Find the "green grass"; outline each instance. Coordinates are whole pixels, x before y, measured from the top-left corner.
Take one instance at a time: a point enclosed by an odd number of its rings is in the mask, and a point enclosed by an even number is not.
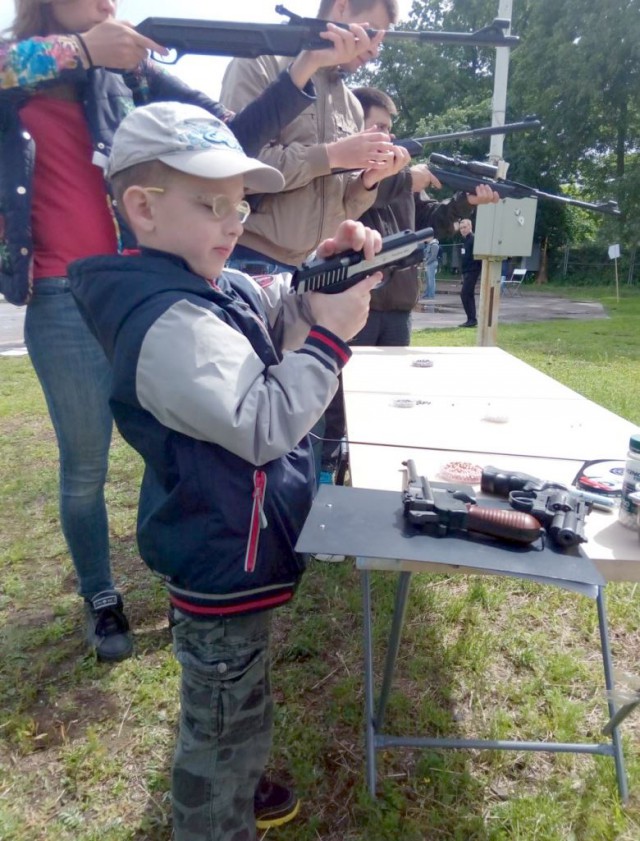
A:
[[[74,592],[74,578],[56,519],[56,448],[38,385],[27,359],[0,358],[0,783],[0,838],[4,841],[160,841],[170,839],[169,771],[177,721],[179,676],[166,623],[164,591],[137,558],[134,537],[139,461],[118,437],[114,440],[107,492],[117,581],[125,595],[136,638],[136,658],[115,666],[97,666],[81,641],[82,607]],[[394,750],[379,754],[380,797],[372,804],[364,787],[361,599],[358,578],[351,565],[325,565],[313,563],[292,605],[278,614],[274,638],[274,685],[278,702],[273,766],[293,780],[304,801],[300,820],[266,836],[289,841],[635,841],[640,837],[640,715],[627,719],[622,730],[632,798],[626,808],[619,803],[612,760],[605,757],[492,752]],[[397,679],[387,715],[389,731],[481,738],[596,740],[605,715],[595,607],[589,600],[527,582],[423,575],[414,577]],[[640,426],[640,296],[626,295],[618,306],[609,293],[603,298],[610,320],[499,326],[498,345]],[[640,596],[632,584],[614,584],[607,588],[614,659],[619,672],[637,673],[640,644]],[[378,666],[393,604],[392,577],[374,576],[375,632]],[[415,342],[427,345],[474,344],[473,331],[436,330],[419,333]]]

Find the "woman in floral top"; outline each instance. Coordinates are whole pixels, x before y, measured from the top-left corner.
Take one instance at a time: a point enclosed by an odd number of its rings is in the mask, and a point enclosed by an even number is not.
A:
[[[115,20],[115,0],[16,0],[16,15],[9,40],[0,41],[0,291],[12,304],[26,304],[25,342],[44,393],[57,438],[60,457],[60,520],[86,605],[88,638],[101,660],[120,660],[131,655],[132,641],[120,594],[114,589],[110,565],[107,513],[103,494],[113,422],[109,405],[110,370],[106,357],[83,320],[69,290],[66,265],[73,260],[134,245],[108,191],[103,172],[116,128],[128,111],[146,102],[171,100],[192,103],[227,121],[248,154],[253,155],[314,100],[311,76],[321,66],[340,63],[356,54],[356,36],[343,30],[324,34],[332,44],[328,49],[301,53],[265,93],[235,116],[202,93],[192,89],[148,60],[148,51],[166,52],[163,47],[136,32],[131,25]]]

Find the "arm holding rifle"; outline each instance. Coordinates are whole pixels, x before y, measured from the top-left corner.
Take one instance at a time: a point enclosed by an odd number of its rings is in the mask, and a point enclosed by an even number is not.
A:
[[[320,136],[325,135],[325,126],[317,124],[310,111],[271,137],[259,154],[260,159],[281,171],[285,179],[285,191],[297,190],[306,186],[316,179],[331,174],[332,168],[338,168],[340,160],[349,161],[349,166],[340,168],[358,170],[341,177],[359,182],[359,189],[365,201],[366,188],[360,178],[360,171],[367,166],[381,166],[388,159],[392,146],[389,136],[383,132],[362,133],[362,119],[352,102],[343,93],[338,85],[332,90],[343,126],[355,129],[347,136],[329,137],[327,142],[320,142]],[[261,94],[278,76],[288,64],[288,59],[269,56],[262,56],[256,59],[235,59],[230,62],[223,77],[221,97],[226,106],[238,112]],[[320,97],[326,96],[324,85],[317,91]],[[369,205],[375,196],[368,196],[366,201]]]
[[[498,194],[488,186],[483,184],[478,186],[474,193],[456,192],[452,198],[443,200],[436,200],[422,193],[415,195],[416,228],[433,227],[438,238],[451,237],[455,232],[454,225],[461,219],[469,216],[475,207],[484,204],[499,202],[500,198]]]
[[[93,27],[82,36],[87,51],[83,58],[87,68],[91,65],[127,71],[126,81],[132,89],[141,89],[141,81],[147,82],[150,100],[169,99],[192,103],[204,108],[227,122],[248,154],[254,154],[315,99],[315,91],[310,79],[319,68],[350,59],[360,50],[362,40],[369,44],[369,38],[361,27],[346,29],[330,25],[318,37],[328,44],[327,48],[301,52],[276,78],[235,114],[197,90],[191,88],[146,58],[149,50],[165,55],[168,49],[136,31],[128,22],[115,20],[110,18]]]

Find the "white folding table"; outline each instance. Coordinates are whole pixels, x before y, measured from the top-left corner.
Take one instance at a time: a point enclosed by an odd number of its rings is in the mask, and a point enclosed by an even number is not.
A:
[[[422,543],[407,539],[401,517],[402,461],[413,458],[419,473],[436,482],[443,467],[450,461],[466,461],[483,467],[491,464],[507,471],[521,471],[548,480],[570,483],[584,462],[599,459],[624,460],[630,435],[637,431],[633,425],[503,351],[489,347],[441,348],[416,347],[408,348],[358,348],[343,372],[352,488],[321,488],[298,544],[300,551],[353,554],[362,577],[364,622],[367,784],[375,797],[377,751],[393,747],[475,748],[587,753],[613,756],[621,799],[626,800],[628,791],[620,738],[616,727],[605,744],[505,741],[394,736],[383,733],[385,711],[392,684],[412,573],[419,572],[491,574],[530,578],[588,595],[596,601],[606,690],[614,688],[604,592],[606,580],[640,581],[640,544],[637,533],[620,526],[615,515],[593,511],[587,518],[587,543],[558,560],[558,573],[548,562],[541,576],[530,552],[515,553],[476,544],[463,537],[458,541],[421,536]],[[398,573],[395,605],[378,704],[374,700],[372,616],[370,575],[376,570]],[[608,700],[611,717],[616,711],[613,700]],[[586,559],[581,566],[573,555]],[[344,523],[344,511],[353,521]]]

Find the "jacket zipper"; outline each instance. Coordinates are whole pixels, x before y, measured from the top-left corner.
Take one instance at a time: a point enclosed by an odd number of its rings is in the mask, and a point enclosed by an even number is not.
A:
[[[245,572],[254,572],[256,564],[260,530],[266,528],[268,524],[264,510],[264,501],[266,490],[267,479],[266,474],[263,470],[255,470],[253,476],[253,482],[254,486],[253,495],[253,501],[248,541],[244,566]]]

